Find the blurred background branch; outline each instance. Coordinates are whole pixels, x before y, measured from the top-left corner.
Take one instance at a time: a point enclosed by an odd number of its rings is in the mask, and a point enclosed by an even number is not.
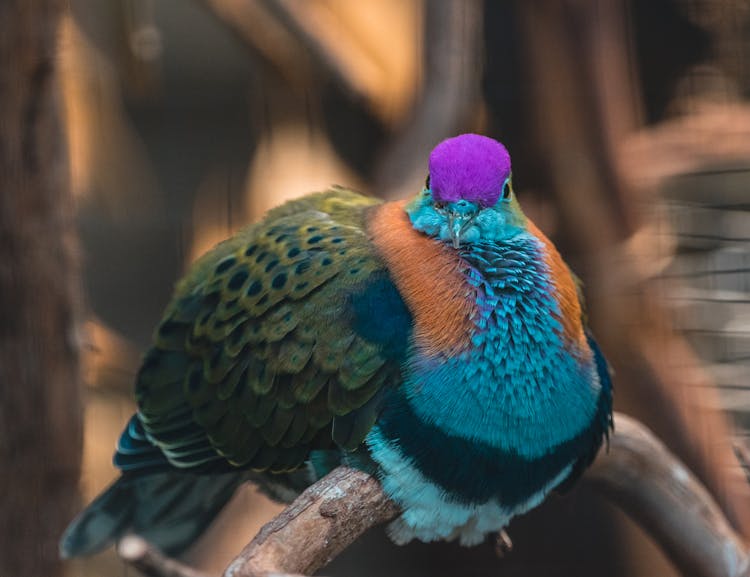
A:
[[[82,447],[82,412],[79,375],[79,329],[80,293],[72,201],[66,177],[65,149],[58,104],[56,37],[62,5],[54,0],[11,0],[0,3],[0,463],[0,575],[33,575],[62,576],[65,570],[57,555],[58,536],[80,504],[78,487]]]
[[[356,42],[356,38],[345,34],[335,35],[326,31],[333,30],[325,18],[315,17],[313,13],[321,11],[307,3],[290,2],[283,0],[262,0],[255,2],[232,0],[204,0],[207,7],[251,48],[261,54],[275,70],[279,71],[294,89],[302,93],[316,77],[323,75],[333,80],[347,96],[364,106],[370,105],[366,78],[362,78],[363,66],[352,66],[351,58],[347,63],[345,55],[364,51]],[[328,48],[332,42],[345,45],[335,50]]]
[[[373,186],[383,198],[405,198],[418,189],[425,177],[425,160],[436,143],[472,125],[473,117],[480,107],[479,92],[481,72],[481,48],[482,3],[477,0],[437,0],[424,3],[424,10],[422,80],[408,118],[385,150],[377,165]]]

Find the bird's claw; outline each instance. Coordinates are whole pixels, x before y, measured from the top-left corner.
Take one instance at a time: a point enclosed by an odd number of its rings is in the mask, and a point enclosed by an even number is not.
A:
[[[495,553],[499,558],[503,558],[510,553],[513,549],[513,544],[511,539],[507,532],[503,529],[497,534],[495,544]]]

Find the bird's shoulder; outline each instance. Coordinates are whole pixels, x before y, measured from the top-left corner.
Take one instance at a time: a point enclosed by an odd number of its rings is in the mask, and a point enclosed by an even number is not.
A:
[[[305,241],[320,235],[341,230],[346,233],[349,241],[365,238],[361,234],[364,230],[367,210],[382,203],[379,200],[342,187],[334,187],[328,190],[314,193],[287,202],[271,210],[259,221],[243,228],[231,237],[219,243],[194,262],[175,288],[175,296],[187,294],[196,290],[211,276],[217,263],[228,257],[232,257],[240,249],[249,250],[252,245],[264,244],[264,236],[280,244],[286,244]],[[317,228],[318,235],[306,235],[309,228]],[[367,248],[361,243],[356,243],[361,248]],[[284,232],[274,234],[283,228]],[[309,247],[314,248],[314,242]]]

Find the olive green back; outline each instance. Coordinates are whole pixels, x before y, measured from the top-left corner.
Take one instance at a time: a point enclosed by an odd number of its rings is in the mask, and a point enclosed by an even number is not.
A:
[[[400,363],[385,353],[381,342],[366,338],[352,327],[351,296],[362,292],[374,278],[388,274],[371,247],[365,231],[366,210],[378,202],[340,187],[291,202],[270,212],[265,219],[222,243],[197,261],[179,285],[154,336],[154,343],[139,374],[136,388],[139,416],[149,437],[163,452],[173,466],[194,469],[219,464],[277,472],[292,470],[302,464],[312,449],[326,449],[335,443],[349,451],[359,447],[378,414],[378,391],[400,382]]]

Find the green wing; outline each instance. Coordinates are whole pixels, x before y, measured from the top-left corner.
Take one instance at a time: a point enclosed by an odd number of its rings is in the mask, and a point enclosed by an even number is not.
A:
[[[380,392],[400,382],[400,360],[406,350],[412,321],[384,266],[371,247],[365,231],[365,211],[377,201],[341,188],[294,201],[270,212],[263,221],[240,232],[200,259],[178,286],[154,337],[155,342],[139,374],[136,389],[140,420],[150,441],[159,447],[171,465],[192,469],[220,464],[279,472],[300,467],[312,449],[326,449],[335,443],[348,451],[358,448],[377,417]]]

